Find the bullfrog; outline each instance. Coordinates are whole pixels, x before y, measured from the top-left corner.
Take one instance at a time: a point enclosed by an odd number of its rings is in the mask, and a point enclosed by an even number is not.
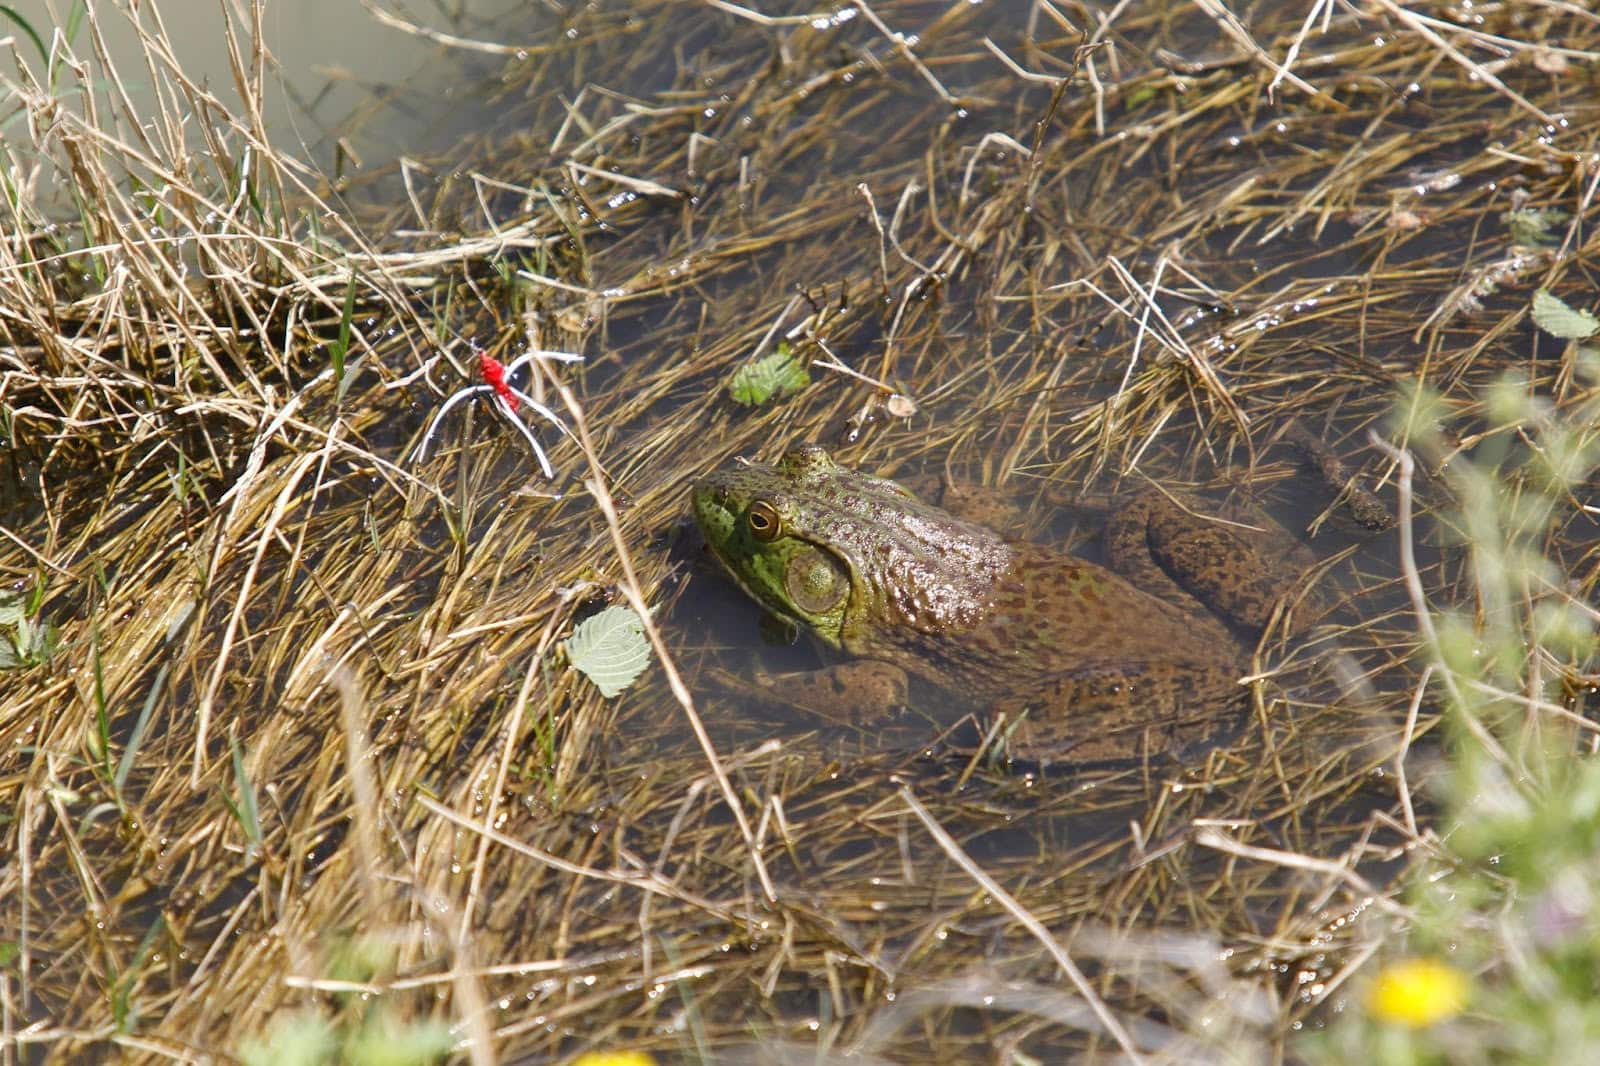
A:
[[[766,609],[852,659],[811,675],[777,678],[772,690],[829,718],[864,724],[905,699],[914,678],[985,720],[1005,725],[1005,752],[1028,761],[1103,761],[1174,752],[1213,735],[1247,706],[1249,654],[1285,592],[1283,575],[1248,537],[1200,518],[1157,490],[1141,493],[1117,507],[1105,529],[1106,567],[1050,546],[1008,538],[990,527],[932,504],[897,482],[844,467],[819,445],[792,448],[771,466],[747,462],[708,476],[692,488],[693,513],[714,556],[747,594]]]

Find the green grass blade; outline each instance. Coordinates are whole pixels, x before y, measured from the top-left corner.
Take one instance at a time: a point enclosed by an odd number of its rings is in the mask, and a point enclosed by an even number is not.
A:
[[[0,4],[0,16],[4,16],[12,21],[25,35],[31,39],[44,62],[48,65],[50,56],[49,50],[40,36],[25,17],[12,7]]]
[[[164,685],[168,672],[168,666],[164,664],[159,669],[117,766],[114,778],[114,788],[119,800],[129,774],[137,758],[154,707]]]
[[[253,851],[261,847],[262,837],[254,788],[244,763],[244,750],[234,735],[230,735],[230,744],[238,797],[237,804],[224,797],[225,802],[245,832]]]
[[[353,313],[356,300],[356,275],[352,269],[345,294],[337,338],[330,346],[334,379],[336,383],[337,396],[341,401],[348,385],[345,375],[345,358],[349,349],[352,332]]]

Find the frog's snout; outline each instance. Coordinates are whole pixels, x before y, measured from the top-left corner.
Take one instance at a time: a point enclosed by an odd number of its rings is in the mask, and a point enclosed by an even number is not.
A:
[[[728,487],[709,479],[696,482],[691,491],[691,505],[694,518],[709,540],[714,541],[727,536],[733,524],[733,512],[729,500]]]
[[[725,487],[719,486],[709,481],[701,481],[694,484],[691,491],[691,502],[697,515],[707,508],[714,507],[723,510],[727,510],[727,491]]]

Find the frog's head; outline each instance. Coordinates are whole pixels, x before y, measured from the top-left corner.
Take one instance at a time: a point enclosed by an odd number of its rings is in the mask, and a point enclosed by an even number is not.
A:
[[[693,490],[693,512],[713,553],[746,592],[772,613],[806,628],[830,646],[853,650],[853,637],[870,627],[937,625],[971,603],[971,591],[987,587],[1004,550],[995,534],[957,519],[921,501],[897,483],[839,466],[823,448],[808,444],[792,448],[772,467],[748,462],[705,478]]]
[[[751,597],[777,616],[794,621],[833,646],[839,646],[851,585],[850,565],[836,542],[837,531],[812,503],[825,501],[836,488],[841,470],[824,448],[803,444],[786,453],[776,465],[745,464],[719,472],[699,482],[693,490],[693,513],[714,555]]]

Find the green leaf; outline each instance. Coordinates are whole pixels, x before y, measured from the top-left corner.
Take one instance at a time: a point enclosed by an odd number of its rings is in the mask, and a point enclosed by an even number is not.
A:
[[[0,669],[17,669],[46,663],[53,654],[57,644],[57,629],[53,624],[28,617],[28,608],[24,600],[13,595],[0,596]]]
[[[249,1066],[323,1066],[337,1050],[338,1041],[333,1028],[327,1020],[306,1011],[278,1016],[266,1037],[247,1040],[239,1050],[240,1058]]]
[[[1541,289],[1535,293],[1532,303],[1533,318],[1538,327],[1560,339],[1568,340],[1587,338],[1600,331],[1600,320],[1589,312],[1575,309],[1546,290]]]
[[[336,401],[342,402],[352,384],[359,376],[363,368],[363,363],[366,357],[363,355],[349,361],[338,381],[336,392]]]
[[[392,944],[385,940],[373,937],[352,937],[336,941],[328,953],[326,968],[329,976],[335,980],[363,984],[371,983],[380,976],[393,973],[395,966],[395,952]]]
[[[451,1050],[454,1040],[448,1025],[434,1020],[402,1021],[386,1018],[363,1029],[346,1042],[341,1059],[350,1066],[426,1066],[443,1061]]]
[[[15,9],[9,6],[0,5],[0,13],[13,22],[29,37],[39,52],[43,62],[48,66],[50,61],[50,50],[45,44],[41,36],[27,20]]]
[[[229,741],[232,751],[232,761],[238,792],[238,800],[236,804],[223,794],[224,802],[244,830],[252,852],[259,849],[263,838],[259,820],[255,788],[245,765],[245,753],[236,736],[230,733]]]
[[[329,345],[334,379],[337,390],[337,399],[342,400],[348,383],[345,374],[345,356],[349,352],[356,293],[356,276],[352,269],[347,286],[337,336],[334,342]]]
[[[755,362],[743,365],[733,374],[728,384],[729,393],[736,402],[752,406],[766,403],[775,398],[786,398],[804,389],[811,381],[806,367],[795,358],[786,343],[780,343],[775,352]]]
[[[120,798],[128,777],[135,763],[153,711],[168,674],[168,664],[162,664],[159,668],[127,741],[113,778],[115,793]]]
[[[1157,90],[1153,85],[1145,85],[1134,88],[1124,99],[1124,107],[1125,111],[1131,111],[1155,97]]]
[[[580,623],[564,645],[569,663],[595,684],[605,698],[612,698],[631,685],[650,663],[651,649],[644,635],[642,621],[629,606],[610,606]]]
[[[1503,217],[1507,224],[1514,244],[1532,247],[1554,243],[1556,238],[1549,232],[1551,228],[1565,221],[1570,217],[1567,212],[1556,209],[1519,208],[1506,213]]]

